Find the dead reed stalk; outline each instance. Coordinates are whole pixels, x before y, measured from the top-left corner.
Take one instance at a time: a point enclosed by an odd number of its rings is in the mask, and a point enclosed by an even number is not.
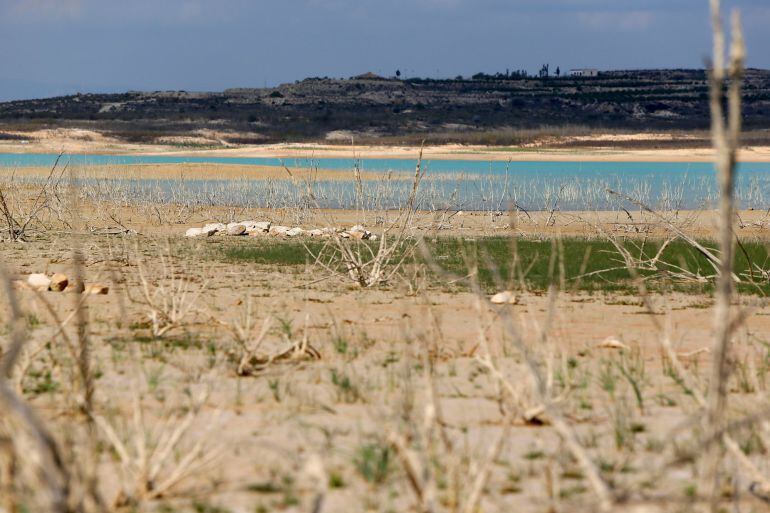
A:
[[[406,259],[413,254],[417,244],[410,236],[410,230],[417,207],[418,193],[420,185],[425,175],[423,164],[423,151],[421,147],[419,154],[409,193],[395,220],[386,226],[379,237],[379,244],[373,245],[367,241],[345,238],[339,233],[334,232],[330,241],[316,252],[305,246],[313,262],[331,274],[343,274],[363,288],[369,288],[389,281],[398,273]],[[383,212],[383,220],[388,212]]]
[[[9,240],[14,241],[26,241],[28,229],[35,223],[40,221],[41,213],[52,208],[52,190],[58,187],[68,166],[66,164],[57,175],[57,168],[63,153],[59,153],[45,180],[37,189],[31,202],[26,200],[24,192],[14,183],[15,176],[11,177],[10,181],[0,187],[0,216],[4,219]]]
[[[707,408],[707,433],[711,435],[721,431],[725,423],[725,411],[727,400],[727,381],[729,376],[728,355],[733,328],[730,307],[733,291],[733,207],[734,178],[741,125],[741,86],[745,56],[745,48],[739,14],[735,11],[732,16],[732,41],[730,47],[729,69],[725,71],[725,40],[720,11],[720,0],[710,0],[714,42],[713,64],[710,79],[710,104],[713,145],[716,151],[716,163],[720,193],[719,216],[719,235],[721,251],[720,273],[717,280],[713,354]],[[723,451],[719,445],[713,444],[708,450],[705,462],[703,479],[711,498],[711,510],[715,513],[719,510],[720,494],[720,467]],[[722,104],[726,73],[729,79],[727,98],[728,106],[728,118],[725,122]]]
[[[208,286],[208,281],[193,285],[191,276],[180,276],[176,269],[171,247],[167,247],[165,253],[162,249],[158,251],[158,260],[160,264],[160,276],[150,276],[150,267],[140,258],[137,265],[142,294],[140,298],[131,300],[144,304],[153,336],[157,338],[163,337],[171,331],[182,327],[189,316],[195,312],[198,299],[206,290]]]
[[[23,428],[32,441],[33,454],[27,456],[33,461],[37,458],[39,462],[36,470],[43,488],[39,490],[41,495],[47,496],[50,512],[55,513],[70,513],[70,476],[62,458],[58,444],[44,423],[35,412],[14,390],[7,380],[10,376],[27,338],[24,320],[12,283],[4,268],[0,267],[0,277],[9,306],[10,330],[10,344],[0,357],[0,410],[2,417],[14,420]]]

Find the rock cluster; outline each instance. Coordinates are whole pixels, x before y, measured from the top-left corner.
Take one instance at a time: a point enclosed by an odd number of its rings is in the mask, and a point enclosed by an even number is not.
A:
[[[74,292],[92,295],[106,295],[109,291],[109,286],[99,283],[92,283],[86,284],[79,280],[71,280],[65,275],[60,273],[56,273],[51,276],[41,273],[33,273],[28,276],[26,281],[16,281],[15,284],[18,288],[30,289],[39,291],[68,292]]]
[[[306,236],[313,237],[327,237],[338,236],[342,238],[351,238],[361,240],[376,240],[377,236],[360,225],[355,225],[348,230],[329,228],[307,230],[300,227],[292,227],[276,225],[266,221],[242,221],[227,224],[219,223],[210,223],[200,227],[189,228],[185,233],[185,237],[206,237],[214,235],[243,236],[257,236],[268,235],[286,237]]]

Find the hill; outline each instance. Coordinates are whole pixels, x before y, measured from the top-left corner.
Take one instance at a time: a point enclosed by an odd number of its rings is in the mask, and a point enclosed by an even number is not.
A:
[[[432,142],[515,143],[515,131],[550,127],[638,131],[708,130],[709,120],[707,74],[702,70],[643,70],[602,72],[598,77],[524,78],[516,76],[476,74],[473,78],[445,80],[419,79],[398,80],[364,75],[350,79],[311,78],[273,88],[243,88],[214,92],[128,92],[120,94],[83,94],[61,97],[0,103],[0,130],[28,130],[49,127],[75,127],[96,129],[128,141],[151,142],[164,136],[188,134],[196,130],[214,130],[225,133],[229,144],[321,140],[373,140],[404,143],[426,137]],[[745,83],[744,122],[748,130],[770,129],[770,70],[748,70]]]

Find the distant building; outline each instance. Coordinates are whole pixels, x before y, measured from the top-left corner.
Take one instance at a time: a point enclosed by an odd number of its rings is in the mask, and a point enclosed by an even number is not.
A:
[[[577,77],[597,77],[599,73],[598,69],[587,69],[573,69],[569,71],[570,76]]]

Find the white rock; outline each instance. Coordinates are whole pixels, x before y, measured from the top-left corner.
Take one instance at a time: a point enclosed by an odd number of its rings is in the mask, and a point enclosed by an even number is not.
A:
[[[285,226],[275,225],[270,227],[269,232],[272,235],[285,235],[291,228]]]
[[[609,336],[595,346],[598,348],[609,349],[614,349],[627,350],[630,348],[625,344],[618,337],[614,336]]]
[[[322,236],[326,234],[327,233],[320,229],[313,229],[306,232],[308,236],[314,237],[318,237]]]
[[[490,301],[494,304],[517,304],[518,300],[517,296],[511,291],[504,291],[491,296]]]
[[[238,224],[245,226],[247,234],[251,234],[255,232],[265,232],[269,230],[270,222],[260,222],[252,220],[247,221],[242,221]]]
[[[238,236],[246,234],[246,230],[247,230],[245,226],[241,224],[231,224],[227,226],[227,232],[226,230],[227,235],[234,236]]]
[[[373,234],[369,231],[365,229],[362,225],[356,225],[351,228],[348,232],[352,237],[361,240],[366,240],[371,238]]]
[[[301,235],[305,232],[302,228],[298,227],[294,227],[289,230],[285,233],[286,236],[291,237]]]
[[[87,295],[107,295],[109,291],[109,286],[101,283],[93,283],[85,286],[83,293]]]
[[[368,239],[372,241],[376,241],[378,238],[379,237],[375,234],[370,234],[368,238]]]
[[[227,226],[221,223],[210,223],[205,225],[202,229],[206,234],[212,235],[219,232],[226,232]]]
[[[198,228],[194,227],[195,228],[189,228],[185,233],[185,237],[196,237],[204,234],[205,233],[202,228]]]
[[[85,288],[85,283],[79,279],[74,280],[70,280],[65,290],[66,292],[70,292],[80,293],[84,292]]]
[[[27,282],[33,289],[41,291],[46,291],[50,288],[51,280],[45,274],[39,273],[34,273],[29,275]]]

